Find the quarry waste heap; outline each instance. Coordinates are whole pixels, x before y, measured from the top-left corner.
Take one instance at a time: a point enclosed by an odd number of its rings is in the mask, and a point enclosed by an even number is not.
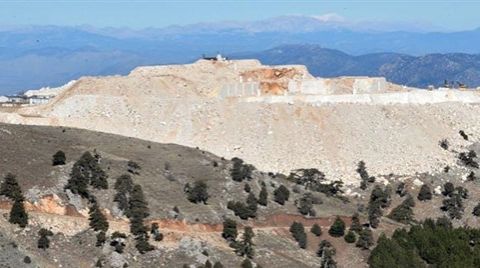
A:
[[[57,90],[49,90],[49,94],[57,94],[48,104],[0,110],[0,121],[7,123],[74,127],[117,134],[165,143],[174,143],[202,149],[227,158],[238,157],[264,171],[288,173],[295,168],[317,168],[325,173],[328,179],[341,179],[347,183],[358,183],[359,178],[355,171],[358,161],[364,160],[371,175],[407,175],[416,172],[437,172],[447,165],[455,166],[451,152],[443,150],[438,144],[440,140],[453,138],[462,129],[474,140],[478,139],[480,128],[478,120],[480,96],[476,91],[447,89],[423,90],[388,83],[384,78],[360,77],[314,78],[304,66],[265,66],[255,60],[215,61],[200,60],[192,64],[142,67],[136,68],[128,76],[84,77]],[[467,146],[458,139],[454,139],[458,146]]]

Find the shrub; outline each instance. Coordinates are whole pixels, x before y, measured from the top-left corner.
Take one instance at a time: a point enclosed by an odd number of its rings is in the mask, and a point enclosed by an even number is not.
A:
[[[352,216],[352,222],[350,228],[350,229],[358,234],[362,229],[362,225],[361,225],[358,213],[354,213]]]
[[[247,183],[244,185],[244,190],[246,193],[250,193],[251,189],[250,185]]]
[[[439,143],[440,147],[444,149],[444,150],[448,150],[449,146],[449,143],[447,139],[442,139]]]
[[[190,202],[197,203],[202,203],[207,204],[207,201],[209,197],[208,191],[208,187],[206,183],[202,181],[195,181],[193,188],[188,191],[187,193],[187,197]]]
[[[106,233],[103,231],[99,232],[96,236],[97,241],[96,242],[96,246],[99,247],[103,245],[106,241]]]
[[[369,175],[366,169],[366,166],[364,161],[360,161],[357,166],[356,172],[359,174],[361,179],[361,183],[360,188],[365,191],[368,186],[368,183],[372,183],[375,182],[375,177]]]
[[[401,197],[405,196],[407,192],[406,190],[406,186],[404,182],[400,182],[402,183],[399,183],[396,189],[396,193]]]
[[[251,179],[252,173],[252,172],[255,168],[252,165],[244,164],[243,160],[235,157],[236,158],[232,158],[233,166],[230,172],[231,176],[234,181],[240,182],[244,180],[245,179]]]
[[[422,201],[431,200],[432,198],[432,193],[429,186],[425,184],[423,184],[421,188],[417,197],[418,200]]]
[[[459,133],[464,140],[468,141],[469,139],[468,135],[462,130],[460,130]]]
[[[337,216],[334,222],[330,228],[328,232],[333,237],[340,237],[344,235],[345,231],[345,223],[341,218]]]
[[[472,214],[478,217],[479,215],[480,217],[480,203],[478,203],[474,208]]]
[[[48,247],[49,249],[50,241],[48,238],[49,236],[53,236],[53,234],[51,231],[44,228],[41,228],[38,233],[38,234],[40,237],[37,243],[37,247],[41,249],[46,250]]]
[[[65,165],[66,161],[66,156],[64,152],[60,150],[53,155],[52,160],[52,165],[55,166],[61,165]]]
[[[152,234],[155,241],[162,241],[163,239],[163,235],[160,231],[158,223],[153,223],[151,224],[150,233]]]
[[[132,174],[139,175],[139,170],[140,172],[141,168],[139,164],[133,161],[129,160],[127,163],[127,171]]]
[[[454,184],[450,182],[446,182],[444,185],[442,193],[445,196],[449,196],[449,197],[454,193],[455,189]]]
[[[401,204],[392,210],[388,217],[398,222],[404,223],[407,224],[413,221],[413,212],[412,207],[414,206],[414,202],[413,198],[409,195]]]
[[[313,233],[316,237],[317,235],[317,237],[322,235],[322,231],[321,227],[317,224],[316,223],[311,227],[311,231],[310,229],[311,233]]]
[[[351,230],[350,229],[344,237],[344,240],[348,243],[354,243],[356,241],[356,237],[355,233]]]

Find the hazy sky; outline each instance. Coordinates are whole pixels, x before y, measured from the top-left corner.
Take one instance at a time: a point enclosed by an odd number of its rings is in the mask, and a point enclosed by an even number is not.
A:
[[[248,1],[243,0],[229,1],[202,1],[196,0],[180,1],[144,0],[117,1],[113,0],[64,0],[60,1],[24,0],[0,0],[0,25],[82,25],[86,24],[101,27],[107,26],[140,28],[149,27],[160,27],[173,24],[187,24],[208,21],[237,20],[255,20],[283,15],[305,15],[318,16],[330,14],[327,18],[342,19],[349,21],[398,21],[411,23],[431,24],[446,29],[454,30],[469,29],[480,27],[480,0],[474,1],[363,1],[323,1],[305,0],[295,1],[291,0],[269,1],[264,0]]]

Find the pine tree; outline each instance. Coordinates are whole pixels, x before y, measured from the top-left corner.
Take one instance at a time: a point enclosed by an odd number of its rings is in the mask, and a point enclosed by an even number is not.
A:
[[[97,242],[96,241],[96,246],[99,247],[103,245],[106,241],[106,235],[105,231],[103,231],[99,232],[96,236]]]
[[[207,204],[207,201],[209,197],[208,191],[208,187],[206,183],[202,181],[195,181],[194,185],[188,192],[188,199],[190,202],[197,203],[202,203]]]
[[[124,214],[128,215],[129,201],[129,196],[133,188],[133,182],[131,176],[128,174],[124,174],[117,178],[114,187],[116,191],[116,193],[114,197],[114,201],[116,202],[119,209],[123,211]]]
[[[14,224],[18,224],[21,228],[25,228],[28,223],[28,215],[25,210],[23,203],[23,200],[17,200],[19,199],[15,200],[10,212],[9,221],[10,223]]]
[[[307,244],[307,236],[305,232],[303,224],[299,222],[293,222],[289,230],[296,241],[297,241],[300,248],[305,249]]]
[[[345,231],[345,223],[341,218],[337,216],[334,223],[332,225],[329,230],[329,234],[333,237],[340,237],[344,235]]]
[[[228,218],[224,220],[223,225],[222,237],[228,241],[235,241],[237,237],[238,233],[237,229],[237,225],[236,221]]]
[[[432,193],[429,186],[425,184],[423,184],[418,195],[418,200],[422,201],[431,200],[432,198]]]
[[[106,218],[102,212],[101,211],[97,203],[94,203],[90,206],[89,211],[89,219],[90,223],[89,224],[91,228],[95,231],[101,231],[105,232],[109,229],[109,224]]]
[[[322,235],[322,231],[321,227],[317,224],[316,223],[311,227],[311,231],[310,229],[311,233],[313,233],[316,237],[317,235],[317,237]]]
[[[407,224],[413,221],[413,212],[412,207],[414,206],[414,202],[413,198],[409,195],[401,204],[392,210],[388,217],[398,222],[404,223]]]
[[[54,166],[61,165],[65,165],[66,161],[66,156],[64,152],[60,150],[53,155],[52,164]]]
[[[0,187],[0,195],[3,195],[9,198],[13,201],[18,200],[23,200],[23,195],[20,187],[16,179],[15,175],[8,173],[5,177]]]
[[[248,226],[244,228],[244,232],[242,238],[242,240],[236,243],[235,244],[235,251],[237,255],[241,256],[245,256],[250,259],[253,258],[254,254],[254,247],[253,249],[254,244],[253,241],[254,233],[252,228]]]
[[[274,192],[274,198],[275,202],[279,203],[280,205],[284,205],[286,201],[288,201],[290,193],[290,191],[284,185],[280,185]]]
[[[148,237],[144,234],[145,235],[139,235],[135,237],[136,242],[135,246],[140,253],[143,254],[149,251],[151,251],[155,249],[148,241]]]
[[[357,234],[362,230],[362,226],[359,219],[359,215],[358,213],[354,213],[352,217],[352,224],[351,222],[350,230],[351,230],[357,233]]]
[[[364,249],[369,249],[373,244],[373,237],[372,232],[371,230],[367,228],[363,228],[359,235],[356,245],[356,247],[358,247]]]
[[[252,218],[256,217],[257,207],[257,200],[254,194],[253,193],[249,193],[249,194],[246,201],[247,206],[249,213],[249,217],[253,217]]]
[[[351,230],[350,229],[344,237],[345,241],[348,243],[354,243],[356,241],[356,237],[355,233]]]
[[[336,251],[332,244],[328,241],[326,240],[322,240],[319,245],[319,249],[317,252],[317,256],[320,257],[320,263],[321,261],[320,267],[323,268],[336,268],[336,263],[334,259],[335,254],[336,256]]]
[[[263,206],[267,206],[268,200],[268,193],[265,185],[263,185],[259,194],[258,203],[259,204]]]
[[[38,248],[46,250],[48,247],[49,249],[50,241],[48,238],[48,236],[53,236],[53,234],[51,231],[44,228],[41,228],[38,233],[38,234],[40,237],[38,241],[37,246]]]

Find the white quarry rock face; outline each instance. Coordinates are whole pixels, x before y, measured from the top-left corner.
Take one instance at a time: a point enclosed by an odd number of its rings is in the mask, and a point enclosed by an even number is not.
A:
[[[410,175],[415,173],[440,171],[445,165],[456,166],[454,154],[440,148],[438,141],[447,138],[456,149],[466,145],[457,135],[461,128],[475,140],[480,134],[480,94],[474,91],[443,90],[433,91],[411,89],[388,83],[382,78],[360,78],[314,79],[302,66],[264,66],[254,60],[217,62],[203,61],[187,65],[140,67],[127,76],[92,77],[80,78],[74,85],[63,90],[48,104],[36,107],[21,108],[14,113],[0,111],[0,121],[10,123],[78,127],[165,143],[174,143],[203,149],[227,158],[239,157],[261,170],[288,174],[291,170],[301,168],[317,168],[325,173],[328,179],[342,179],[348,184],[358,183],[359,177],[355,170],[359,160],[365,161],[369,174],[374,176],[387,174]],[[230,96],[222,90],[235,83],[242,84],[252,83],[259,86],[254,91],[233,89],[233,95],[244,94],[248,96]]]

